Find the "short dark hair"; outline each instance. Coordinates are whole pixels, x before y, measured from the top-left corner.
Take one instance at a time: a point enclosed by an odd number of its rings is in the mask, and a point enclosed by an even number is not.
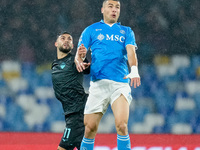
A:
[[[104,2],[105,3],[110,0],[103,0],[102,6],[103,4],[104,6]],[[114,1],[120,2],[120,0],[111,0]]]
[[[62,31],[58,33],[57,36],[57,40],[59,36],[64,34],[68,34],[72,36],[70,32],[66,31]]]
[[[108,0],[103,0],[103,3],[107,1],[110,1]],[[115,1],[119,1],[120,3],[120,0],[112,0]]]

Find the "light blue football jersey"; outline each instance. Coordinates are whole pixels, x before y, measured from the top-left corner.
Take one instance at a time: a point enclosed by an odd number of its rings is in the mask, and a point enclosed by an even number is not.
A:
[[[91,80],[93,81],[101,79],[107,79],[119,82],[123,82],[127,83],[130,81],[127,79],[123,79],[124,77],[125,76],[129,74],[127,63],[127,52],[125,47],[129,44],[133,45],[137,47],[135,40],[135,36],[133,31],[132,31],[130,27],[123,26],[119,23],[116,23],[111,26],[107,25],[102,19],[101,21],[93,24],[89,26],[83,31],[79,40],[78,46],[82,45],[83,43],[86,48],[91,50],[91,70],[90,68]]]

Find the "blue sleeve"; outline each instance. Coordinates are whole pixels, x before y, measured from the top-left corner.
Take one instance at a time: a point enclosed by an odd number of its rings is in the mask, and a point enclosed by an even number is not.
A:
[[[88,51],[89,47],[90,49],[91,44],[91,40],[90,36],[91,34],[90,33],[90,29],[88,26],[82,33],[79,39],[78,46],[78,48],[81,44],[85,44],[84,45]]]
[[[133,45],[137,47],[137,46],[134,33],[132,29],[129,27],[126,34],[125,46],[129,45],[129,44]]]

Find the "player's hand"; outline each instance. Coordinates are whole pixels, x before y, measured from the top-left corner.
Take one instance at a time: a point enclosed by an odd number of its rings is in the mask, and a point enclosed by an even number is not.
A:
[[[131,81],[130,85],[132,86],[134,82],[134,88],[139,87],[141,84],[140,78],[136,77],[138,78],[131,78],[130,77]],[[124,79],[127,79],[127,77],[124,77]]]
[[[78,56],[84,60],[86,56],[87,50],[83,44],[82,44],[78,47],[77,51],[77,55],[80,55]]]
[[[75,61],[76,67],[78,71],[79,72],[83,72],[81,71],[85,70],[85,66],[83,61],[80,56],[77,56],[76,54]]]
[[[130,86],[131,85],[132,86],[134,82],[134,88],[139,87],[141,84],[140,78],[137,67],[136,66],[132,66],[131,69],[131,70],[130,74],[129,74],[122,79],[125,79],[130,78],[131,80]]]
[[[81,72],[86,69],[90,66],[90,63],[86,63],[82,61],[86,58],[86,56],[87,50],[83,44],[82,44],[78,47],[77,52],[75,57],[75,61],[76,67],[79,73],[80,72]]]
[[[83,61],[80,57],[76,58],[75,56],[75,60],[76,68],[78,71],[78,72],[82,72],[90,66],[90,63],[83,62]]]

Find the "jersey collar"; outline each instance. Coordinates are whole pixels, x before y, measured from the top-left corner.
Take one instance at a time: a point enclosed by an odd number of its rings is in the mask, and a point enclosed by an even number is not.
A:
[[[101,23],[106,24],[103,19],[100,21]],[[121,23],[119,22],[116,23],[116,24],[121,25]],[[115,23],[114,23],[115,24]]]

